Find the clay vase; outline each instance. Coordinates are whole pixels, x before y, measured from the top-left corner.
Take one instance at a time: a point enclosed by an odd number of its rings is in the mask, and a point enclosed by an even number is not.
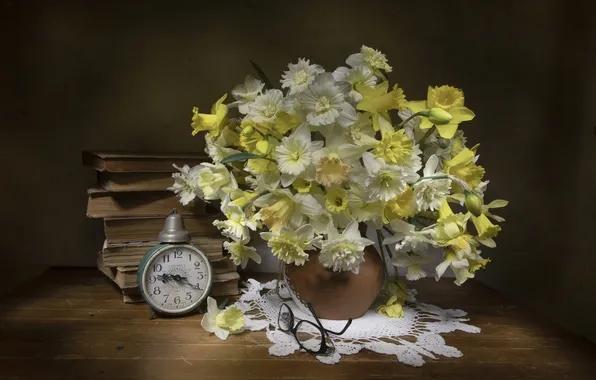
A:
[[[381,291],[384,280],[384,270],[381,258],[374,246],[367,246],[364,252],[365,260],[360,266],[358,275],[351,272],[334,272],[330,269],[325,268],[318,260],[318,252],[311,253],[308,261],[303,266],[285,265],[285,278],[289,286],[292,296],[298,305],[300,309],[310,314],[305,304],[310,302],[318,318],[337,320],[345,320],[351,318],[358,318],[365,314]]]

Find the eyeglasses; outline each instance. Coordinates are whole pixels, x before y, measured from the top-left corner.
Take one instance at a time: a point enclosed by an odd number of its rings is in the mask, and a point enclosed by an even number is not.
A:
[[[344,328],[339,332],[335,332],[324,328],[314,311],[311,304],[307,304],[308,307],[315,319],[317,324],[310,321],[297,319],[294,315],[290,307],[285,303],[283,303],[278,314],[278,326],[281,331],[288,333],[292,333],[297,342],[301,348],[310,353],[316,355],[329,355],[333,353],[335,348],[329,334],[342,335],[352,323],[351,317]],[[294,325],[295,319],[299,321]]]

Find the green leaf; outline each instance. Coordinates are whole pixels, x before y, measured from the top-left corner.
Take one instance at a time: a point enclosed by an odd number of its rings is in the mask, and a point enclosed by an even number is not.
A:
[[[226,157],[220,161],[222,164],[226,164],[231,162],[240,161],[244,161],[249,159],[262,158],[266,158],[266,157],[259,155],[248,153],[237,153]]]
[[[272,89],[273,87],[271,83],[264,72],[254,61],[250,60],[249,61],[257,73],[259,77],[264,84],[266,89]]]
[[[489,208],[501,208],[507,206],[509,202],[505,200],[500,200],[498,199],[491,202],[486,206]]]

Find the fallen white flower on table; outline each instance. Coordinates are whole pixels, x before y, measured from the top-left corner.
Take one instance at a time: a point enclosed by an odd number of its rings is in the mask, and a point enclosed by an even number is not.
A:
[[[241,332],[244,330],[245,324],[244,316],[241,310],[236,306],[230,306],[227,310],[223,311],[218,308],[216,301],[211,297],[207,297],[207,313],[202,317],[201,326],[207,331],[213,333],[221,340],[226,340],[229,334],[236,334]]]

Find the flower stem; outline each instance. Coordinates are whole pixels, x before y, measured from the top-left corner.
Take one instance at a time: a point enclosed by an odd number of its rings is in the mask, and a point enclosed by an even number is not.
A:
[[[434,126],[430,128],[429,128],[427,132],[425,134],[417,143],[421,145],[434,131]]]
[[[270,191],[266,191],[250,199],[247,203],[243,205],[241,209],[243,211],[257,199],[264,195],[268,194],[269,192]]]
[[[387,262],[384,251],[382,241],[383,241],[383,237],[380,229],[377,229],[376,232],[381,256],[384,268],[384,292],[388,291],[389,273],[388,274]]]
[[[431,180],[447,179],[451,178],[447,175],[442,175],[438,176],[435,176],[421,177],[415,182],[419,182],[426,179]]]
[[[419,113],[415,113],[397,125],[398,128],[400,128],[402,127],[408,122],[414,118],[420,116],[420,114]]]

